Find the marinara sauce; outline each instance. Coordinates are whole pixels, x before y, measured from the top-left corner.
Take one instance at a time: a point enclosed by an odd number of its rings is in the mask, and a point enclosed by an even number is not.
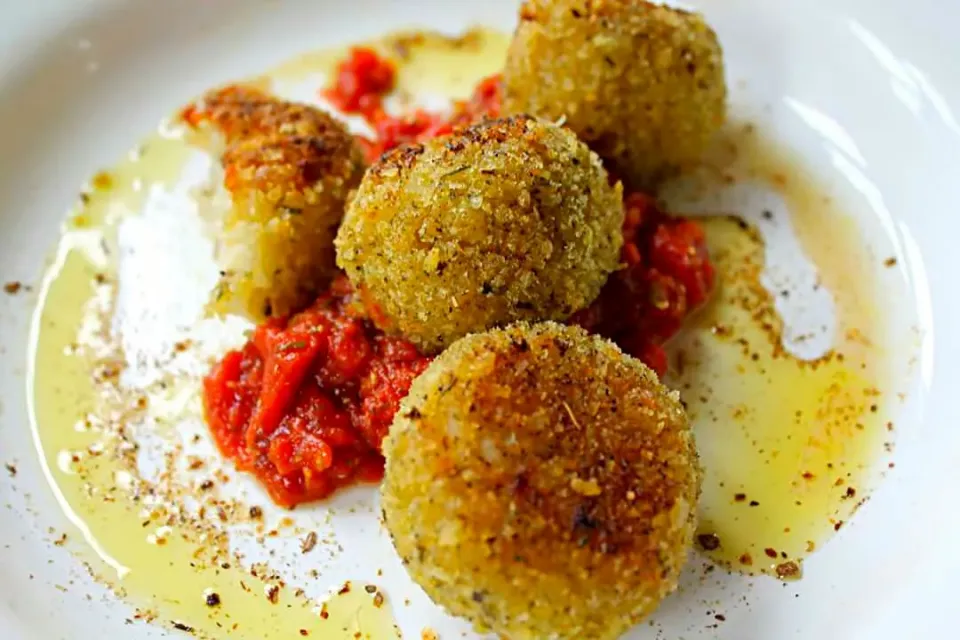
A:
[[[410,342],[383,334],[358,303],[346,277],[341,275],[311,307],[288,318],[272,319],[257,327],[244,348],[227,353],[203,381],[206,418],[219,449],[242,470],[255,474],[277,504],[288,507],[327,497],[339,488],[362,482],[378,482],[384,471],[380,445],[411,382],[430,362]],[[668,367],[663,344],[679,331],[685,318],[708,298],[714,286],[714,271],[707,252],[703,230],[696,222],[666,215],[644,193],[626,195],[622,269],[612,274],[597,300],[569,321],[609,338],[662,375]],[[419,109],[393,116],[383,108],[383,97],[395,87],[394,65],[369,48],[355,48],[337,69],[334,86],[322,92],[340,111],[363,116],[376,133],[376,138],[357,137],[370,162],[402,143],[421,141],[453,131],[457,127],[500,114],[500,81],[496,76],[482,80],[469,100],[457,102],[450,113],[438,114]]]
[[[207,422],[221,452],[242,470],[255,474],[277,504],[288,507],[329,496],[338,488],[360,482],[378,482],[384,473],[380,445],[410,384],[429,363],[408,341],[383,335],[355,308],[350,284],[343,275],[311,307],[286,319],[272,319],[258,326],[244,348],[229,352],[213,369],[203,383]]]
[[[376,133],[376,139],[358,136],[358,141],[364,150],[368,162],[372,163],[383,153],[404,143],[421,141],[452,132],[456,127],[478,121],[485,116],[496,117],[500,111],[500,77],[495,76],[481,80],[469,101],[456,101],[450,113],[435,113],[420,109],[397,115],[391,115],[383,108],[383,97],[392,91],[395,81],[395,70],[392,64],[370,48],[358,47],[351,50],[349,56],[338,65],[333,86],[322,91],[322,95],[344,113],[362,116]]]
[[[715,273],[707,252],[704,231],[696,222],[666,215],[657,208],[652,198],[638,192],[625,196],[624,244],[621,253],[622,268],[610,276],[599,296],[590,307],[574,315],[570,321],[614,341],[627,353],[641,360],[662,376],[669,366],[663,344],[678,332],[687,316],[706,301],[714,287]]]

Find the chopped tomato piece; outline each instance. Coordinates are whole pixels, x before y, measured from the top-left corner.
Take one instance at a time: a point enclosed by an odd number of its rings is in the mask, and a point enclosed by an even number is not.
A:
[[[394,87],[396,74],[394,65],[371,49],[363,47],[352,48],[349,57],[338,65],[335,86],[326,92],[325,96],[338,108],[348,113],[367,113],[379,110],[381,104],[382,96],[390,92]]]
[[[611,275],[597,300],[588,308],[575,315],[571,322],[616,341],[624,351],[643,361],[661,376],[666,372],[668,364],[663,344],[677,333],[688,315],[707,300],[714,287],[714,268],[710,262],[702,228],[694,221],[670,218],[661,212],[650,197],[633,192],[625,197],[624,243],[621,256],[625,268]]]
[[[288,319],[273,319],[258,327],[249,342],[240,350],[231,351],[214,367],[204,382],[204,401],[208,424],[220,450],[242,470],[255,474],[277,504],[290,507],[303,502],[324,498],[344,485],[380,480],[383,467],[380,445],[411,382],[429,363],[410,342],[382,335],[355,312],[352,288],[343,276],[313,306]]]

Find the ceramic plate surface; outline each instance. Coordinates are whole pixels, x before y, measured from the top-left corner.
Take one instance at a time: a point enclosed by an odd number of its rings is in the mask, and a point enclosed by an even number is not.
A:
[[[805,563],[805,579],[787,586],[767,578],[730,577],[706,587],[685,589],[664,604],[657,627],[630,637],[726,638],[740,640],[794,638],[862,640],[954,637],[952,582],[960,563],[954,535],[960,522],[954,488],[960,485],[960,413],[956,399],[960,383],[960,303],[957,288],[960,182],[960,80],[955,67],[960,51],[954,32],[960,8],[933,0],[902,3],[861,0],[727,0],[691,3],[704,12],[725,46],[733,110],[755,121],[788,145],[898,262],[884,312],[910,323],[916,342],[909,387],[898,407],[895,463],[851,523]],[[511,30],[517,13],[515,1],[445,2],[438,0],[225,0],[109,1],[37,0],[5,3],[0,21],[0,281],[24,281],[33,290],[0,297],[0,461],[17,467],[16,478],[0,470],[0,637],[11,640],[173,637],[175,632],[146,624],[127,625],[133,609],[95,581],[68,550],[54,545],[51,531],[72,531],[39,464],[26,399],[30,323],[44,271],[50,265],[60,226],[82,183],[101,167],[110,166],[176,108],[211,86],[256,74],[302,52],[363,40],[406,27],[426,27],[456,33],[476,23]],[[708,627],[703,601],[726,613],[726,622],[714,628]]]

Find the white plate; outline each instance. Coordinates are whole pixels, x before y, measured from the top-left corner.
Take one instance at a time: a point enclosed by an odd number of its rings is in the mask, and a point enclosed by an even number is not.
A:
[[[852,195],[894,245],[913,297],[888,301],[891,308],[909,308],[918,316],[922,340],[918,386],[900,420],[895,467],[852,523],[807,563],[804,581],[787,587],[766,579],[731,581],[735,588],[713,594],[687,590],[670,601],[664,614],[688,620],[689,637],[750,639],[787,638],[953,638],[951,579],[960,565],[954,532],[960,522],[953,493],[960,480],[960,411],[954,397],[960,385],[960,303],[954,293],[960,223],[953,212],[960,199],[960,79],[954,67],[960,48],[952,30],[960,14],[951,4],[925,0],[909,4],[866,0],[729,0],[699,3],[725,44],[734,93],[837,190]],[[369,37],[403,26],[430,26],[454,32],[474,22],[510,28],[515,19],[515,0],[475,2],[393,0],[313,1],[221,0],[113,1],[40,0],[4,4],[0,32],[0,279],[38,283],[64,213],[75,199],[78,186],[97,168],[108,166],[174,108],[212,85],[253,74],[302,51]],[[51,545],[48,527],[67,527],[37,463],[24,402],[26,337],[34,295],[0,296],[0,462],[16,462],[19,472],[14,482],[0,475],[0,638],[158,638],[172,633],[158,628],[124,623],[133,610],[96,585],[69,552]],[[704,598],[721,600],[729,620],[717,629],[706,629]]]

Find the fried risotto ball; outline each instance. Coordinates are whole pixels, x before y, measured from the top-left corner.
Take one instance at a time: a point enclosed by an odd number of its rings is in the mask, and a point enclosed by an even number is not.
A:
[[[632,189],[649,190],[684,166],[697,161],[726,117],[726,89],[722,51],[715,34],[699,14],[634,0],[527,0],[521,8],[520,22],[513,38],[504,72],[504,108],[506,113],[527,113],[553,120],[561,118],[608,163],[608,167]]]
[[[359,184],[364,168],[362,153],[347,129],[330,115],[314,107],[281,100],[253,88],[235,86],[213,91],[184,114],[189,124],[216,131],[227,144],[221,156],[223,184],[231,202],[222,218],[216,220],[216,257],[222,276],[213,293],[212,308],[220,313],[239,313],[255,320],[286,315],[306,306],[336,273],[333,242],[349,192]]]
[[[419,145],[406,145],[386,154],[368,171],[349,206],[336,240],[338,262],[361,292],[381,328],[402,335],[427,352],[437,352],[465,334],[520,320],[562,320],[591,303],[619,261],[623,223],[622,186],[611,186],[598,157],[566,129],[525,116],[486,121]]]
[[[512,640],[616,638],[651,613],[665,596],[673,591],[692,542],[700,483],[698,456],[686,416],[677,394],[666,389],[648,367],[621,352],[614,344],[576,328],[553,323],[521,324],[463,338],[438,357],[414,383],[383,445],[387,463],[381,503],[387,528],[409,573],[439,605],[472,621],[479,632],[492,631]]]

